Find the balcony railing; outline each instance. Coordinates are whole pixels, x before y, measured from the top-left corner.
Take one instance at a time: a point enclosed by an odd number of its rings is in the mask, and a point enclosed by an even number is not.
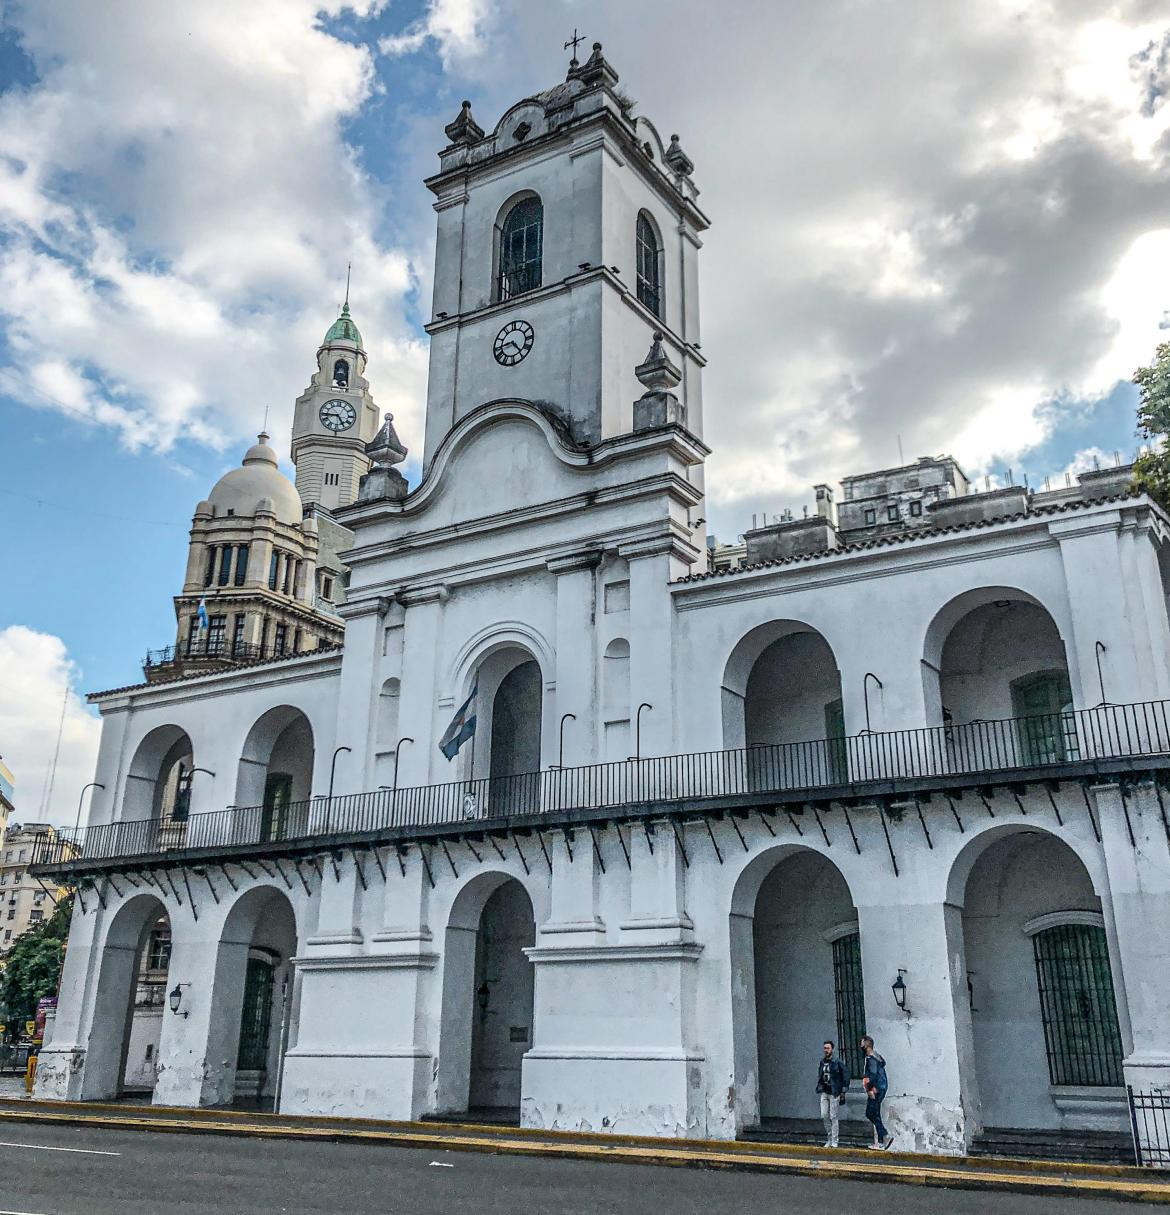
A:
[[[1049,773],[1074,763],[1170,756],[1170,701],[1155,701],[1020,718],[989,720],[927,728],[651,758],[569,768],[553,768],[514,776],[391,789],[269,806],[238,807],[190,816],[186,821],[150,819],[97,825],[83,830],[76,842],[87,860],[159,854],[174,850],[259,845],[339,834],[361,834],[502,819],[521,824],[568,811],[618,809],[652,802],[666,810],[673,803],[744,798],[756,804],[771,794],[821,796],[832,790],[842,797],[868,785],[953,776],[985,776],[989,781],[1006,772],[1039,769]],[[38,852],[33,863],[48,864],[69,860],[64,850],[75,847],[71,832],[62,832]]]
[[[188,664],[197,665],[204,662],[223,663],[248,663],[300,656],[310,653],[339,649],[340,645],[321,644],[313,649],[294,651],[290,645],[279,647],[271,644],[263,646],[257,644],[211,639],[167,646],[147,652],[143,661],[144,672],[156,668]]]

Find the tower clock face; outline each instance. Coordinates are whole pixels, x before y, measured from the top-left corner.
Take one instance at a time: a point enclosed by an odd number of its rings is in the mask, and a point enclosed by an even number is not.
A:
[[[319,411],[319,416],[322,426],[336,433],[346,430],[353,425],[356,419],[356,410],[350,402],[342,399],[331,399],[322,404]]]
[[[496,360],[501,366],[510,367],[516,365],[525,358],[532,348],[534,340],[534,329],[527,321],[517,320],[508,323],[501,329],[494,340],[493,353]]]

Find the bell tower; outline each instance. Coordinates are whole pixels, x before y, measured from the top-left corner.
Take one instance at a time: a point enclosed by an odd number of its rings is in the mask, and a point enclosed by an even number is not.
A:
[[[296,488],[305,507],[316,504],[331,510],[356,501],[359,479],[370,467],[366,446],[378,430],[379,414],[364,376],[367,358],[359,331],[350,314],[347,283],[346,299],[338,319],[330,326],[317,353],[317,369],[304,393],[296,400],[290,454],[296,469]]]
[[[698,205],[692,164],[674,135],[667,143],[617,87],[618,77],[596,42],[586,63],[571,62],[565,81],[513,105],[489,133],[477,124],[468,101],[445,130],[449,143],[440,153],[440,171],[426,182],[436,199],[437,235],[428,390],[424,469],[451,428],[484,402],[513,397],[539,402],[561,416],[574,441],[588,446],[632,430],[635,371],[660,333],[662,353],[679,371],[680,422],[701,439],[702,411],[697,255],[708,220]]]

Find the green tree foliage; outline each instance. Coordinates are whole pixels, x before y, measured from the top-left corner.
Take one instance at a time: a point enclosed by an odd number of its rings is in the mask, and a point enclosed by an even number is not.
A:
[[[1138,368],[1132,379],[1139,390],[1140,397],[1137,415],[1139,432],[1143,437],[1155,441],[1153,450],[1139,457],[1134,465],[1134,483],[1162,504],[1170,508],[1170,453],[1167,449],[1166,436],[1170,434],[1170,342],[1158,345],[1152,365]]]
[[[0,1007],[9,1026],[14,1028],[35,1017],[37,1002],[41,997],[56,995],[72,911],[72,897],[63,900],[48,919],[29,928],[16,939],[7,957],[7,964],[0,978]]]

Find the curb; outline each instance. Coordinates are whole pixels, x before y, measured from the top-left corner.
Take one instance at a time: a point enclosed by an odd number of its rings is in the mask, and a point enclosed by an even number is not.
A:
[[[678,1167],[705,1168],[973,1190],[1026,1193],[1043,1196],[1069,1195],[1170,1205],[1170,1175],[1134,1168],[1054,1162],[939,1156],[887,1152],[874,1159],[852,1149],[838,1149],[831,1154],[806,1146],[696,1140],[676,1147],[672,1141],[616,1136],[591,1141],[575,1133],[461,1124],[439,1133],[427,1123],[391,1123],[342,1119],[258,1121],[256,1115],[233,1110],[210,1113],[154,1107],[168,1114],[135,1117],[122,1107],[85,1107],[84,1113],[70,1103],[55,1103],[53,1110],[38,1102],[39,1109],[0,1107],[0,1121],[253,1138],[348,1143]]]

